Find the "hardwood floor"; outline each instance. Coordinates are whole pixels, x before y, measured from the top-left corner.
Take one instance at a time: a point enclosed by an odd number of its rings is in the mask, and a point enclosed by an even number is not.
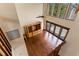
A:
[[[26,39],[25,40],[26,45],[28,52],[29,56],[46,56],[50,54],[51,54],[52,51],[52,54],[56,47],[57,48],[60,44],[64,41],[62,41],[48,32],[46,31],[44,31],[39,34],[30,38]]]

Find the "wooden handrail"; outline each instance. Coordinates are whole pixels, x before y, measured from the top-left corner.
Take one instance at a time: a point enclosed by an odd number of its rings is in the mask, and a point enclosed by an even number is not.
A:
[[[12,56],[12,51],[11,46],[3,32],[1,28],[0,29],[0,41],[1,45],[0,43],[0,48],[6,56]],[[0,54],[2,55],[1,52]]]
[[[63,28],[69,30],[70,28],[60,25],[50,21],[46,21],[46,23],[50,23]]]
[[[57,37],[63,41],[65,41],[66,38],[70,28],[65,27],[65,26],[60,25],[49,21],[46,21],[46,30]],[[63,29],[67,30],[66,34],[63,39],[62,37],[61,39],[61,34]],[[56,26],[59,27],[60,27],[59,35],[57,35],[55,34]],[[53,34],[50,30],[52,23],[54,26]],[[48,22],[50,26],[49,25],[49,29],[47,29],[47,24]]]
[[[4,40],[6,44],[7,44],[10,49],[11,47],[11,46],[4,34],[1,28],[0,29],[0,30],[2,34],[0,34],[3,38],[3,39],[6,39]],[[3,37],[3,36],[4,36],[5,37]]]

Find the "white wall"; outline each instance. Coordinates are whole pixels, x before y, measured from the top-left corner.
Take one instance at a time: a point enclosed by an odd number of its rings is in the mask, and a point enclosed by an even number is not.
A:
[[[2,29],[6,36],[8,40],[9,40],[6,34],[6,32],[11,31],[17,29],[21,28],[20,27],[19,21],[17,15],[15,7],[15,5],[11,3],[4,3],[0,4],[0,28]]]
[[[3,17],[8,18],[12,20],[18,20],[17,15],[14,4],[12,3],[0,3],[0,17]]]
[[[7,3],[4,3],[0,4],[0,26],[5,34],[7,33],[5,32],[11,31],[17,29],[19,29],[20,35],[20,37],[16,39],[9,41],[12,47],[12,55],[16,56],[17,55],[22,55],[20,56],[24,55],[28,55],[26,48],[26,47],[23,36],[21,33],[21,29],[19,21],[16,10],[15,5],[11,3],[12,4]],[[7,39],[9,40],[7,36],[6,34]],[[24,52],[23,53],[23,51],[24,51]]]
[[[23,28],[24,25],[31,24],[33,22],[37,21],[41,21],[42,23],[43,26],[43,19],[39,18],[39,19],[35,17],[41,16],[43,13],[43,4],[39,4],[33,3],[34,4],[30,3],[29,4],[27,3],[20,3],[22,4],[18,3],[19,4],[16,3],[15,5],[17,13],[19,20],[21,28],[22,33],[21,31],[22,35],[24,31]],[[19,52],[19,50],[17,48],[16,50],[18,50],[18,54],[19,53],[23,54],[21,53],[23,52]],[[27,55],[28,53],[22,53],[25,54]],[[22,46],[21,49],[22,51]],[[42,28],[43,28],[43,27],[42,26]],[[20,41],[21,41],[21,40],[20,39]],[[19,42],[18,41],[18,43],[19,43]],[[18,44],[17,43],[17,45],[18,45]],[[26,51],[27,51],[27,50],[26,49]]]
[[[72,55],[79,56],[79,45],[78,47],[79,43],[79,11],[77,15],[77,16],[73,24],[71,25],[72,27],[70,30],[69,34],[66,40],[67,40],[67,42],[62,48],[60,52],[61,55]]]
[[[3,30],[4,31],[6,32],[16,29],[18,29],[16,28],[20,26],[19,22],[16,11],[14,4],[4,3],[6,4],[3,3],[1,4],[0,5],[0,26]]]
[[[16,9],[20,23],[20,24],[23,29],[23,26],[31,23],[37,21],[44,21],[40,18],[35,18],[42,15],[43,13],[43,4],[39,3],[38,4],[34,3],[28,3],[30,4],[26,3],[27,4],[23,3],[19,4],[20,3],[16,4],[15,3]]]
[[[49,21],[59,24],[63,26],[70,28],[70,30],[66,39],[66,42],[64,46],[62,46],[61,50],[60,50],[59,55],[72,56],[72,55],[75,55],[76,56],[76,55],[79,55],[79,46],[78,46],[79,45],[79,11],[76,18],[75,21],[69,21],[69,20],[65,20],[65,19],[59,19],[60,18],[50,17],[50,16],[47,16],[45,15],[44,21],[48,20]],[[47,9],[46,9],[47,10]],[[47,12],[47,11],[46,12]]]

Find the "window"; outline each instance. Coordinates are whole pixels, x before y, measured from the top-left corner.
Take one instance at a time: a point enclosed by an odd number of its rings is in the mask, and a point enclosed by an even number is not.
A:
[[[63,19],[66,13],[66,10],[68,5],[66,4],[61,4],[61,7],[59,17]]]
[[[70,4],[69,6],[69,10],[67,14],[66,19],[69,19],[74,20],[76,16],[76,14],[77,4]]]
[[[57,17],[63,19],[74,20],[76,16],[77,12],[76,14],[77,4],[75,3],[70,3],[72,4],[64,3],[50,3],[49,6],[49,15],[52,16]]]
[[[58,11],[58,5],[60,4],[55,4],[53,14],[53,16],[59,16],[57,15]]]

